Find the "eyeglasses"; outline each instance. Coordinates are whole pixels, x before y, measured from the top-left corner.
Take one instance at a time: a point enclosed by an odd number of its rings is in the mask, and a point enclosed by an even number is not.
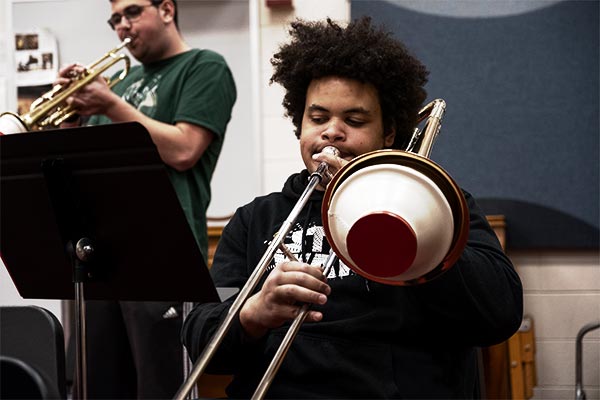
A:
[[[153,3],[148,5],[131,5],[125,8],[122,14],[116,13],[111,16],[107,22],[114,31],[116,27],[121,21],[124,16],[129,22],[132,22],[139,18],[146,7],[157,6]]]

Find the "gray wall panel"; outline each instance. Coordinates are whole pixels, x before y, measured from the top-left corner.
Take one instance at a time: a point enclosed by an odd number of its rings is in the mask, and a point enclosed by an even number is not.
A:
[[[510,11],[513,2],[504,0],[495,2],[458,1],[453,3],[453,15],[443,8],[444,2],[428,1],[419,3],[426,12],[414,10],[415,1],[362,1],[352,0],[352,18],[368,14],[395,33],[432,72],[427,87],[430,99],[441,97],[447,101],[448,107],[443,127],[432,153],[432,159],[442,165],[462,186],[476,197],[486,212],[506,214],[508,225],[508,245],[514,248],[597,248],[599,240],[599,77],[599,1],[537,2],[541,8],[496,16],[494,7]],[[457,16],[461,8],[471,10],[469,17]],[[488,6],[479,8],[480,15],[473,15],[474,3]]]

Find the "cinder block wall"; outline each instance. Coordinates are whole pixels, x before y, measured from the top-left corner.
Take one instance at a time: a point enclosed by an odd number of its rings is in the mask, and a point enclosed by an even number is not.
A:
[[[517,268],[524,286],[525,312],[533,317],[536,341],[537,386],[534,392],[534,399],[575,399],[575,344],[578,331],[586,324],[595,320],[600,320],[600,260],[597,252],[512,252],[508,253]],[[583,343],[583,384],[588,399],[600,399],[600,329],[586,334]]]

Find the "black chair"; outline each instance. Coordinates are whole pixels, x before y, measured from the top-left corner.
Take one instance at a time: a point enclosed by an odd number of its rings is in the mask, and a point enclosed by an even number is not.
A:
[[[43,376],[39,371],[23,361],[10,357],[0,356],[0,398],[6,400],[15,399],[30,399],[28,400],[38,399],[42,400],[47,399],[61,399],[60,395],[56,392],[54,386],[47,377]]]
[[[0,338],[1,376],[0,381],[1,385],[2,399],[18,399],[22,398],[45,399],[66,399],[65,368],[65,351],[63,329],[57,318],[49,311],[40,307],[32,306],[1,306],[0,311]]]

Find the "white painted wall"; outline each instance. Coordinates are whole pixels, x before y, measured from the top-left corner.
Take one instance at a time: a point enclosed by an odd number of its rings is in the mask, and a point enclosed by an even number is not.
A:
[[[13,110],[16,106],[16,90],[14,87],[14,75],[11,61],[13,55],[12,50],[14,46],[11,39],[12,23],[12,3],[5,0],[0,1],[0,110]]]
[[[294,129],[290,120],[283,117],[285,108],[281,105],[283,98],[283,91],[280,85],[269,85],[269,81],[272,71],[270,60],[280,44],[287,40],[286,24],[295,18],[312,19],[321,19],[327,17],[340,21],[348,21],[350,14],[349,2],[345,0],[294,0],[294,8],[267,8],[262,0],[260,4],[260,82],[262,114],[261,112],[262,123],[263,145],[261,149],[263,192],[267,193],[281,190],[286,179],[291,173],[298,171],[304,167],[300,154],[298,141],[293,133]]]

